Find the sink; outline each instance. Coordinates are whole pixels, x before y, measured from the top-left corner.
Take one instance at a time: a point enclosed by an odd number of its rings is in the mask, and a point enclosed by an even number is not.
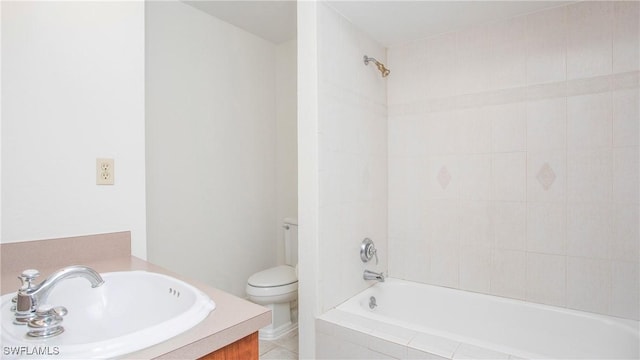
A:
[[[61,335],[46,339],[34,339],[26,337],[27,327],[13,324],[13,313],[11,309],[11,300],[15,293],[7,294],[0,297],[2,334],[2,359],[25,358],[33,359],[58,358],[62,359],[77,358],[85,359],[118,357],[159,343],[180,334],[201,322],[215,307],[215,302],[198,289],[180,280],[161,274],[143,271],[125,271],[100,274],[105,282],[102,286],[92,289],[87,279],[75,278],[63,280],[51,290],[47,303],[53,306],[64,306],[69,310],[62,323],[65,330]]]

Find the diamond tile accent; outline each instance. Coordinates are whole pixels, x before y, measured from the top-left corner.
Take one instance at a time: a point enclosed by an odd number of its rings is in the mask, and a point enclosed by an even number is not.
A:
[[[447,166],[442,166],[438,173],[437,178],[438,183],[440,184],[443,190],[446,189],[450,182],[452,178],[451,175],[446,167]]]
[[[555,181],[556,179],[556,174],[548,163],[545,163],[538,172],[536,178],[542,186],[545,191],[549,190]]]

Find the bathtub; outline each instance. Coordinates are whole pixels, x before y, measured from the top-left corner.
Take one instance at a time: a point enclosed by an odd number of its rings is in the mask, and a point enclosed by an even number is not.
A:
[[[316,348],[318,358],[418,359],[640,359],[639,322],[493,296],[393,279],[373,286],[319,317],[316,321]]]

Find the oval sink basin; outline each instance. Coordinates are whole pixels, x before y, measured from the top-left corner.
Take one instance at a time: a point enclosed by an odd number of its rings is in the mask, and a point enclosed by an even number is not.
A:
[[[161,274],[143,271],[101,273],[105,282],[101,287],[92,288],[87,280],[80,278],[66,279],[57,284],[51,291],[47,303],[53,306],[64,306],[69,310],[62,323],[65,330],[61,335],[46,339],[34,339],[26,336],[27,326],[13,324],[14,315],[11,309],[11,300],[15,293],[5,295],[0,298],[1,306],[2,339],[3,359],[20,358],[36,359],[41,358],[79,358],[86,359],[118,357],[160,343],[191,328],[203,320],[215,307],[215,303],[206,295],[196,288],[180,280]]]

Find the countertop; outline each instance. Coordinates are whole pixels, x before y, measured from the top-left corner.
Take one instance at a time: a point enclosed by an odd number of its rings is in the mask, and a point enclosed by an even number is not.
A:
[[[194,359],[199,358],[247,336],[270,324],[271,320],[271,313],[269,309],[255,304],[204,284],[178,275],[148,262],[132,256],[124,256],[101,260],[90,261],[81,264],[91,267],[100,273],[118,271],[142,270],[164,274],[180,279],[193,285],[208,295],[216,304],[216,309],[211,312],[207,318],[191,329],[162,343],[122,357],[124,359]],[[1,275],[1,290],[2,294],[16,291],[20,284],[17,272],[4,269]],[[38,268],[43,279],[61,267],[53,268]]]

